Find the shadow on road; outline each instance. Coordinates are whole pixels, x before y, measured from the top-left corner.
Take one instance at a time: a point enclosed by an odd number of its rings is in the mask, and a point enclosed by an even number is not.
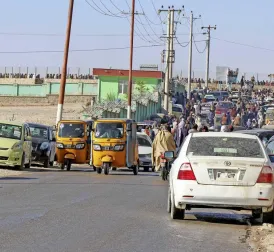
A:
[[[6,177],[1,177],[0,180],[1,181],[17,180],[35,180],[39,178],[24,177],[15,176],[17,177],[15,177],[10,176]]]
[[[191,219],[191,221],[200,221],[213,223],[224,224],[229,224],[246,225],[250,222],[251,216],[252,215],[245,214],[241,214],[239,211],[239,214],[235,213],[223,213],[203,212],[189,212],[191,213],[186,213],[186,219],[188,219],[187,215],[193,215],[197,218],[195,219]]]

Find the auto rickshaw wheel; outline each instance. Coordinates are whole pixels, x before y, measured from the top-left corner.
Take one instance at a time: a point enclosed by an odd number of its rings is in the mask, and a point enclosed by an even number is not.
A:
[[[139,169],[139,164],[135,165],[137,166],[133,166],[133,173],[134,175],[138,175]]]
[[[94,166],[93,165],[93,170],[96,171],[96,167]]]
[[[108,163],[103,163],[104,174],[107,175],[109,174],[110,164]]]
[[[68,159],[66,162],[67,171],[70,171],[71,169],[71,167],[72,161]]]
[[[101,167],[97,168],[95,167],[96,170],[98,174],[101,174],[102,172],[102,168]]]

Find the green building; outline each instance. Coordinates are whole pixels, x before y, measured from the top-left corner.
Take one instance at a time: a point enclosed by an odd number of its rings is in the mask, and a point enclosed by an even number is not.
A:
[[[114,69],[110,69],[94,68],[93,71],[93,75],[98,76],[98,98],[99,102],[106,100],[110,97],[121,98],[126,96],[128,91],[128,82],[129,70]],[[153,92],[157,87],[161,85],[164,78],[164,73],[160,71],[151,71],[137,70],[133,70],[132,73],[133,86],[133,90],[139,87],[145,88],[148,92]]]

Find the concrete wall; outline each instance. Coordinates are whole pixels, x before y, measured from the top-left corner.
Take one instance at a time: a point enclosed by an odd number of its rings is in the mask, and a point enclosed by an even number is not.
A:
[[[22,96],[45,97],[48,95],[52,95],[59,94],[59,91],[60,85],[55,79],[55,82],[48,83],[44,84],[34,84],[36,85],[30,84],[0,84],[0,96]],[[98,91],[98,88],[97,81],[94,83],[88,83],[80,82],[80,84],[78,79],[78,83],[67,83],[66,86],[66,90],[65,94],[68,95],[97,95]]]
[[[26,85],[33,84],[31,85],[38,84],[57,83],[60,83],[60,79],[41,79],[23,78],[0,78],[0,84],[11,84],[9,85],[18,84],[28,84]],[[84,83],[97,84],[98,81],[95,79],[67,79],[66,82],[69,83]]]
[[[112,76],[114,77],[105,76],[101,76],[100,75],[98,84],[99,88],[99,97],[100,101],[101,101],[107,98],[107,95],[113,93],[118,97],[119,95],[118,91],[119,89],[119,80],[128,80],[128,77],[118,77]],[[158,85],[159,81],[158,79],[154,78],[135,78],[134,76],[133,81],[134,82],[141,81],[145,83],[146,88],[150,89],[149,90],[149,91],[153,92],[154,88]]]
[[[13,106],[11,105],[17,106],[17,107],[21,105],[24,106],[29,106],[34,105],[32,106],[37,106],[38,103],[40,107],[41,106],[56,105],[58,104],[58,95],[49,95],[45,97],[39,97],[27,96],[23,97],[17,96],[18,97],[4,96],[0,96],[0,105],[1,107],[8,106]],[[75,96],[71,95],[67,95],[66,97],[65,95],[65,99],[64,103],[72,103],[85,104],[90,103],[94,96],[92,95],[81,95]]]

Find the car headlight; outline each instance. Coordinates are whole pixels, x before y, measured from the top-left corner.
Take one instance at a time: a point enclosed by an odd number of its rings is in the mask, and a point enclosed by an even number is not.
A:
[[[11,149],[14,150],[18,150],[22,149],[22,143],[20,142],[18,142],[14,144]]]
[[[40,147],[41,150],[45,150],[49,148],[49,143],[47,142],[43,142]]]
[[[56,143],[56,147],[59,149],[63,149],[64,147],[65,146],[61,143]]]
[[[86,146],[85,145],[84,143],[80,143],[76,144],[75,148],[78,149],[82,149]]]
[[[94,146],[93,144],[93,149],[96,151],[100,151],[101,150],[101,146],[97,144],[95,144]]]
[[[115,151],[122,151],[124,149],[124,145],[115,145],[114,148]]]

